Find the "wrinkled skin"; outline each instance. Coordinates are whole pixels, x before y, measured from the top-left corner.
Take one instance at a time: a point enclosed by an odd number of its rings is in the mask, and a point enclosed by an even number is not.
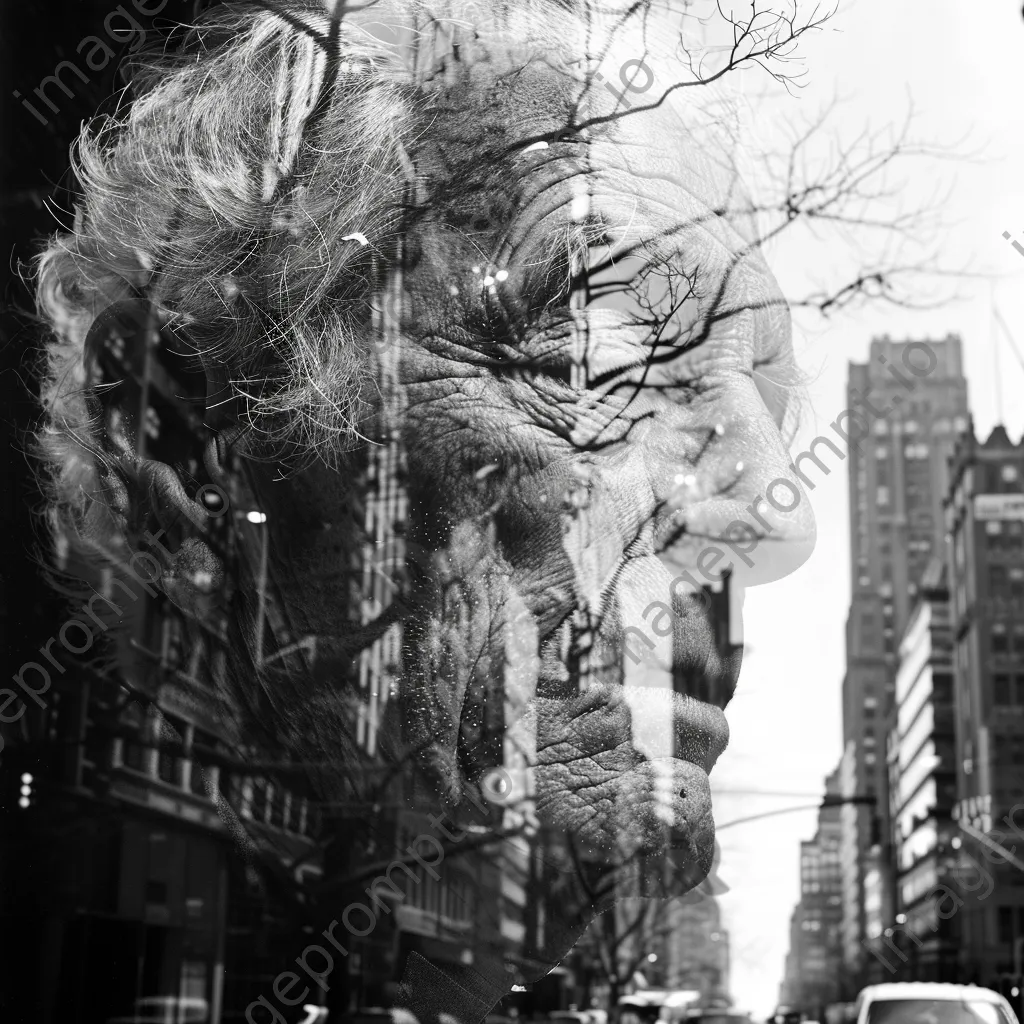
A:
[[[500,657],[511,629],[537,657],[522,659],[503,692],[512,734],[530,766],[517,791],[533,793],[541,819],[568,833],[590,857],[610,863],[669,848],[677,868],[673,892],[695,886],[709,869],[714,833],[707,776],[728,740],[720,712],[673,691],[669,669],[709,672],[731,694],[739,664],[721,663],[702,602],[670,585],[680,570],[694,570],[697,555],[753,502],[790,463],[780,432],[787,392],[771,385],[792,363],[789,315],[761,254],[730,161],[683,122],[684,96],[524,153],[539,136],[553,138],[566,123],[568,97],[580,96],[585,115],[606,116],[613,100],[539,61],[529,65],[499,92],[438,94],[409,155],[417,173],[416,199],[407,226],[397,348],[399,432],[408,456],[409,539],[465,583],[461,604],[435,590],[406,622],[406,736],[429,741],[431,762],[451,803],[488,766],[467,749],[461,726],[476,713],[470,666]],[[287,499],[271,520],[286,524],[274,543],[288,546],[293,571],[288,599],[311,631],[326,630],[333,614],[331,594],[311,591],[309,571],[325,564],[323,534],[295,530],[295,495],[310,523],[331,522],[344,498],[322,468],[283,484],[264,484],[267,501]],[[589,607],[596,621],[595,649],[606,663],[621,664],[622,629],[634,625],[653,636],[645,609],[654,601],[671,602],[677,616],[662,666],[618,675],[608,673],[582,693],[566,658],[573,612]],[[764,506],[770,529],[752,568],[734,565],[740,587],[780,579],[807,558],[814,533],[805,502],[789,515]],[[570,311],[569,233],[583,219],[589,234],[591,267],[612,256],[618,268],[590,275],[591,294],[615,278],[615,292]],[[614,894],[599,903],[566,905],[566,921],[536,960],[551,965]],[[672,333],[671,356],[649,367],[652,331],[645,317]],[[571,384],[574,363],[584,363],[590,381],[617,369],[625,375],[592,389]],[[430,651],[441,633],[465,651],[461,664]],[[600,66],[615,68],[633,49],[618,43]],[[656,81],[670,81],[666,58],[649,55]],[[586,493],[583,511],[568,511],[565,496]],[[479,191],[454,191],[451,184],[477,182]]]
[[[687,679],[711,677],[723,706],[735,686],[739,657],[721,657],[704,601],[673,582],[685,570],[700,582],[700,554],[737,520],[753,525],[760,540],[750,566],[731,557],[734,590],[775,581],[797,568],[810,553],[815,531],[805,499],[787,513],[763,503],[755,520],[749,508],[790,465],[782,433],[793,360],[788,312],[756,242],[756,228],[726,144],[699,108],[699,90],[670,90],[683,74],[673,50],[679,22],[664,10],[586,19],[554,6],[541,13],[550,24],[551,46],[523,42],[518,19],[460,6],[434,51],[419,55],[411,129],[403,139],[409,195],[394,197],[399,243],[373,250],[389,343],[366,349],[365,378],[393,383],[364,389],[359,434],[377,447],[393,435],[404,449],[408,552],[415,567],[411,597],[395,606],[403,625],[403,681],[381,744],[387,757],[415,754],[455,815],[495,767],[507,764],[511,790],[504,803],[531,800],[542,823],[563,834],[588,864],[613,869],[640,855],[664,855],[674,867],[662,893],[653,879],[646,895],[676,895],[698,884],[711,866],[714,831],[707,774],[726,746],[728,731],[722,711],[687,696]],[[348,631],[355,490],[353,471],[368,448],[341,459],[295,465],[243,432],[232,433],[266,522],[273,587],[295,636],[315,636],[321,679],[335,678],[359,648]],[[566,953],[592,917],[615,902],[614,886],[595,896],[569,881],[553,909],[543,948],[525,951],[538,978]],[[323,709],[286,678],[270,700],[301,707],[309,757],[331,751],[337,736]],[[588,74],[615,81],[624,62],[642,57],[654,82],[627,113]],[[623,657],[623,631],[634,627],[657,642],[654,659],[639,666]],[[372,33],[407,19],[401,6],[379,5],[350,15]],[[195,519],[195,510],[169,486],[153,502]],[[482,739],[482,721],[496,717],[507,734],[504,749]],[[492,1003],[506,991],[499,964],[487,982]],[[671,607],[671,627],[655,629],[654,602]],[[223,452],[213,448],[207,465],[216,480]],[[239,645],[252,653],[253,633],[239,628]],[[189,605],[184,582],[170,597]],[[380,331],[367,308],[365,329]]]

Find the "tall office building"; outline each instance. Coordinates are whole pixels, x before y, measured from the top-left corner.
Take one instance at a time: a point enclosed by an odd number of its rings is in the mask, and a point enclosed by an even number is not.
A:
[[[872,846],[881,847],[874,861],[876,893],[884,903],[876,912],[890,919],[892,879],[883,877],[892,858],[888,851],[889,824],[885,746],[892,707],[898,646],[929,559],[944,548],[943,498],[949,483],[948,463],[957,438],[968,426],[967,384],[962,371],[961,340],[952,334],[941,340],[891,341],[887,336],[871,340],[868,363],[849,365],[846,423],[854,421],[848,462],[852,600],[847,625],[847,670],[843,685],[843,722],[846,788],[876,797],[876,807],[851,807],[845,812],[843,838],[845,967],[855,979],[865,965],[863,942],[865,935],[864,878]]]
[[[817,832],[813,838],[801,843],[800,870],[800,900],[791,917],[790,944],[779,1000],[780,1004],[795,1007],[820,1020],[824,1020],[824,1007],[840,998],[839,967],[842,956],[841,932],[842,910],[842,875],[840,855],[841,806],[827,806],[819,811]],[[834,797],[840,796],[840,767],[826,778],[826,795]]]
[[[999,425],[982,444],[969,435],[961,439],[952,468],[952,487],[946,510],[950,544],[950,596],[954,637],[954,695],[956,711],[955,762],[958,798],[953,811],[960,834],[959,875],[966,883],[955,890],[963,901],[957,915],[964,932],[959,955],[961,979],[1002,989],[1009,997],[1021,981],[1007,978],[1015,965],[1015,945],[1024,943],[1024,872],[987,848],[982,832],[1021,858],[1021,839],[1024,834],[1024,586],[1024,443],[1013,444]],[[964,891],[981,870],[983,881],[976,891]]]
[[[954,729],[952,666],[953,639],[949,613],[946,563],[935,556],[922,579],[918,601],[900,646],[900,662],[896,678],[894,725],[889,737],[888,758],[896,881],[895,922],[879,922],[880,927],[867,931],[873,951],[902,972],[896,980],[951,981],[956,969],[960,923],[956,916],[941,915],[935,887],[954,885],[957,862],[954,821],[950,818],[955,800]]]

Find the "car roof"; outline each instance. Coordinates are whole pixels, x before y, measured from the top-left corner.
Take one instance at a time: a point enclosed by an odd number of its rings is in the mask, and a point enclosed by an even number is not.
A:
[[[1002,1003],[1002,997],[992,990],[978,986],[949,983],[912,982],[888,983],[869,986],[863,990],[862,995],[865,999],[878,1000],[909,998],[919,998],[939,1000],[971,1000]]]

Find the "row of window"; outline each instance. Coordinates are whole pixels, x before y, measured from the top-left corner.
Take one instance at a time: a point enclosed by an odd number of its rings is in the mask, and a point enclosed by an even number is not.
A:
[[[925,423],[925,429],[936,435],[942,436],[952,433],[960,434],[968,430],[968,419],[961,414],[952,418],[942,417],[935,419],[930,425]],[[915,420],[909,419],[899,424],[899,434],[917,434],[921,425]],[[884,436],[889,434],[890,424],[886,419],[880,418],[873,422],[873,433],[877,436]],[[928,409],[924,408],[921,412],[927,413]]]
[[[1013,943],[1018,936],[1024,937],[1024,906],[1013,907],[1009,906],[998,907],[997,919],[998,927],[998,939],[1000,943],[1007,944]]]
[[[1014,625],[1012,635],[1005,622],[998,622],[991,623],[989,637],[991,655],[999,657],[1011,655],[1011,648],[1013,654],[1019,657],[1024,657],[1024,623],[1018,623]],[[1011,646],[1011,634],[1012,636],[1012,649]]]
[[[1021,549],[1022,531],[1022,524],[1018,521],[1010,520],[1005,522],[997,519],[985,520],[985,532],[988,539],[987,544],[988,551],[1014,551]]]
[[[1024,676],[1014,676],[1003,673],[993,674],[993,704],[1000,706],[1024,706]]]
[[[904,457],[909,461],[917,461],[929,459],[930,449],[926,443],[912,443],[904,447]],[[880,461],[888,460],[890,453],[890,449],[886,446],[880,446],[875,449],[875,458]]]
[[[156,714],[136,702],[125,707],[120,717],[121,724],[135,730],[136,735],[113,739],[112,765],[123,767],[194,795],[212,799],[219,793],[236,809],[241,817],[301,835],[316,836],[320,827],[320,809],[305,797],[294,793],[279,782],[225,773],[212,760],[220,745],[215,737],[172,715]],[[90,730],[96,739],[91,746],[87,741],[87,753],[94,764],[103,755],[92,748],[105,742],[102,734]]]
[[[300,797],[281,785],[262,778],[233,778],[229,790],[229,802],[236,806],[241,817],[265,824],[300,835],[316,836],[320,829],[320,809],[304,797]]]
[[[410,865],[409,870],[394,870],[390,874],[404,894],[402,905],[419,909],[460,925],[467,925],[474,920],[475,890],[471,880],[458,870],[444,871],[439,878],[435,878],[420,865]],[[398,833],[398,849],[407,850],[414,846],[418,833],[402,826]]]

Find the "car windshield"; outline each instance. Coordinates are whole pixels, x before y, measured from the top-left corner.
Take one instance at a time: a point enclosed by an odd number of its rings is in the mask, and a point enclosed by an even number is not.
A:
[[[894,999],[871,1002],[866,1024],[1012,1024],[999,1006],[991,1002],[975,999],[957,1000],[935,999]]]

